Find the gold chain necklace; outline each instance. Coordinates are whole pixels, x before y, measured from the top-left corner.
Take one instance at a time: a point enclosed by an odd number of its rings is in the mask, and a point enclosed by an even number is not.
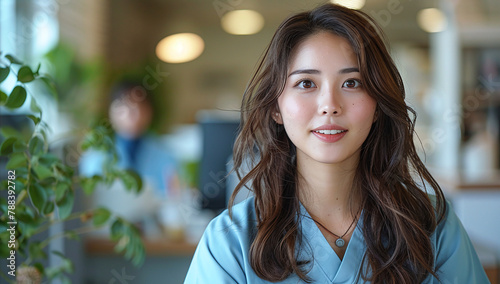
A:
[[[343,238],[350,230],[354,224],[357,220],[358,219],[357,216],[361,210],[361,207],[360,209],[353,220],[353,221],[347,230],[342,236],[338,236],[338,235],[332,232],[323,225],[320,222],[309,216],[303,215],[304,216],[312,220],[321,227],[328,232],[336,237],[337,237],[335,244],[337,247],[341,248],[345,245],[345,241]]]

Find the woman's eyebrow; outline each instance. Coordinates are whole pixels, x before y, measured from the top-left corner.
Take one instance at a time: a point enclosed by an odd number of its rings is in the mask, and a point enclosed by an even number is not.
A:
[[[300,74],[318,74],[322,73],[318,70],[314,69],[299,69],[290,73],[288,76],[289,77],[293,75]]]
[[[340,75],[341,74],[345,74],[349,73],[358,72],[359,74],[359,68],[355,67],[348,67],[350,68],[346,68],[339,70]]]
[[[299,69],[290,73],[288,76],[289,77],[293,75],[302,74],[319,74],[322,72],[316,69]],[[358,72],[359,74],[359,68],[357,67],[349,67],[347,68],[342,69],[337,73],[342,74],[353,73]]]

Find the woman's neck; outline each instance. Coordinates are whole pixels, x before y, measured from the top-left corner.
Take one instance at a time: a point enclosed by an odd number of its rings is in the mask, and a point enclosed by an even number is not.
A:
[[[334,218],[339,219],[347,219],[352,218],[352,212],[359,207],[358,198],[354,197],[354,204],[351,204],[351,194],[353,190],[354,178],[357,167],[357,160],[353,160],[338,164],[325,164],[314,161],[308,157],[298,156],[297,159],[298,181],[298,189],[299,199],[308,211],[311,216],[321,220]]]

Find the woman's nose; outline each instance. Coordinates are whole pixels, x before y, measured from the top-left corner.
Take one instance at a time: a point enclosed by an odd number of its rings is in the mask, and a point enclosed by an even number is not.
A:
[[[326,90],[320,94],[319,98],[318,111],[320,115],[340,115],[342,112],[342,108],[339,96],[335,90],[334,90],[328,89],[330,90]]]

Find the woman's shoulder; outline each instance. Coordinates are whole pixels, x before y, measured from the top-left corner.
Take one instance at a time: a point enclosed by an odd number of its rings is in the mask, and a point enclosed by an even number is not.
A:
[[[248,253],[249,255],[250,245],[256,230],[254,202],[253,198],[249,198],[239,203],[232,208],[232,215],[230,216],[228,210],[225,210],[211,221],[205,231],[198,245],[188,272],[185,283],[229,283],[244,283],[249,276],[247,271],[251,271]]]
[[[443,197],[442,199],[438,199],[435,195],[429,193],[429,197],[434,208],[434,209],[438,223],[435,230],[434,235],[438,236],[443,233],[449,230],[453,227],[460,226],[460,222],[453,209],[451,202],[447,199]]]
[[[250,197],[233,206],[230,215],[228,209],[225,210],[213,219],[208,225],[205,233],[210,237],[217,238],[217,236],[224,235],[228,241],[238,239],[247,239],[256,232],[256,215],[255,213],[254,198]]]
[[[437,226],[435,231],[431,238],[432,239],[435,253],[435,268],[441,280],[451,281],[448,283],[486,283],[487,279],[476,252],[470,239],[461,222],[456,214],[450,201],[446,200],[444,202],[446,206],[443,218]],[[468,269],[456,270],[457,267],[466,267]]]

